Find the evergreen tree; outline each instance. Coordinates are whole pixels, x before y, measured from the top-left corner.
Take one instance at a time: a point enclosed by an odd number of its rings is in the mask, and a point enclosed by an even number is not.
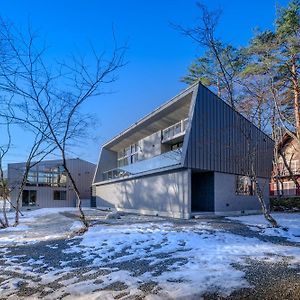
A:
[[[300,0],[293,0],[288,4],[287,8],[282,8],[278,9],[278,16],[276,20],[276,36],[278,43],[278,53],[277,57],[279,65],[278,68],[278,76],[282,82],[282,83],[286,85],[286,94],[289,99],[294,99],[290,103],[294,109],[294,126],[297,138],[300,139],[300,104],[299,77],[300,57],[299,53],[300,49]]]

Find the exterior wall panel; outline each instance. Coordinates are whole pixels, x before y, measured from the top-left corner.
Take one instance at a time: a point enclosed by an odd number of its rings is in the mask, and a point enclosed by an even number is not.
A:
[[[188,170],[169,173],[161,173],[156,175],[137,178],[129,180],[124,180],[113,183],[103,184],[96,187],[96,195],[97,207],[101,207],[114,208],[120,211],[136,212],[137,213],[157,215],[179,218],[190,218],[190,187],[189,182],[190,174]]]
[[[244,117],[235,111],[228,105],[205,87],[199,84],[199,89],[195,105],[191,128],[184,166],[190,168],[235,174],[242,174],[246,175],[251,173],[250,154],[253,158],[255,171],[258,177],[270,177],[272,167],[273,147],[273,141]],[[250,143],[250,150],[248,144],[248,143]]]
[[[103,172],[105,172],[112,169],[117,167],[117,153],[113,151],[103,148],[101,150],[99,161],[97,166],[95,175],[94,182],[97,182],[102,181],[103,177]]]
[[[257,196],[236,195],[236,175],[214,172],[214,179],[215,209],[215,213],[218,214],[227,213],[255,212],[261,211],[261,209]],[[263,191],[265,201],[267,206],[269,205],[268,179],[264,178],[258,178],[258,181]]]

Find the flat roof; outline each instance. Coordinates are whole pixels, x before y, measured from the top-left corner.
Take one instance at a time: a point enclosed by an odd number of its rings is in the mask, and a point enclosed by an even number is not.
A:
[[[141,139],[146,137],[175,123],[187,117],[189,113],[192,96],[193,92],[197,90],[199,83],[195,83],[186,89],[181,92],[171,99],[148,114],[144,117],[133,124],[116,136],[109,141],[104,144],[103,147],[115,151],[117,151],[130,145]]]

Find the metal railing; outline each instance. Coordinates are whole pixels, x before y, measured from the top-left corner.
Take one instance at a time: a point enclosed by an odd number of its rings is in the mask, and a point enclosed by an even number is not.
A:
[[[274,190],[270,189],[270,193],[269,191],[270,196],[278,196],[276,195],[285,196],[298,196],[300,195],[300,191],[295,188],[291,188],[293,189],[286,189]]]
[[[116,168],[102,173],[103,177],[103,181],[114,179],[120,178],[122,177],[126,177],[130,175],[131,175],[131,173],[122,169],[118,168]]]
[[[163,130],[162,131],[162,142],[165,142],[173,139],[185,133],[188,121],[188,118],[185,119]]]
[[[290,176],[290,171],[289,173],[288,169],[284,168],[283,170],[280,170],[278,175],[281,176]],[[298,175],[300,174],[300,170],[298,168],[296,169],[291,169],[292,174],[294,175]]]

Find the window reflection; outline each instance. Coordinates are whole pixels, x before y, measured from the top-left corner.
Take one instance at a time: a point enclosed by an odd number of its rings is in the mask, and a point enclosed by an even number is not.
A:
[[[38,170],[30,171],[29,172],[26,184],[28,186],[42,186],[61,187],[66,187],[67,179],[67,175],[65,169],[61,166],[50,167],[46,166],[40,166]]]

